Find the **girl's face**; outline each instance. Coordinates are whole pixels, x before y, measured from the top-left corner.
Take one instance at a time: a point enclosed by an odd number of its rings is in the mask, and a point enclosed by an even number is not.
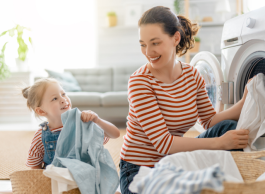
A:
[[[139,29],[139,40],[141,47],[141,52],[143,53],[154,69],[159,69],[175,61],[176,53],[176,47],[178,44],[180,40],[180,36],[179,32],[175,32],[177,33],[172,37],[171,37],[163,31],[162,26],[163,25],[157,24],[144,24],[146,25],[141,25]]]
[[[58,83],[50,83],[47,87],[42,100],[42,104],[40,107],[44,113],[46,115],[42,115],[40,116],[44,116],[49,119],[55,120],[56,119],[60,119],[61,121],[61,114],[71,109],[71,102],[69,98],[65,93],[65,92],[62,88]]]

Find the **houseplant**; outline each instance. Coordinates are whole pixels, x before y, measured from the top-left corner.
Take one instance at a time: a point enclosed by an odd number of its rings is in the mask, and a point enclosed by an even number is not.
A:
[[[28,46],[25,42],[25,40],[23,36],[24,30],[29,30],[30,32],[30,29],[19,25],[16,25],[15,27],[6,31],[0,34],[0,37],[5,35],[7,34],[11,37],[16,37],[16,38],[18,45],[17,54],[18,52],[18,58],[16,59],[17,67],[18,65],[18,70],[22,70],[26,68],[24,67],[27,66],[26,62],[28,50]],[[31,45],[32,41],[31,43],[31,37],[29,37],[28,40]],[[1,53],[4,55],[4,52]],[[4,46],[5,47],[6,43]]]
[[[117,17],[115,12],[109,12],[107,13],[108,21],[108,26],[111,27],[118,25],[117,24]]]
[[[189,50],[191,51],[189,52],[198,52],[199,50],[200,45],[200,41],[201,41],[199,37],[194,37],[195,43],[193,48]]]
[[[2,48],[1,50],[0,57],[0,81],[5,79],[6,78],[10,76],[10,72],[8,67],[5,62],[5,58],[4,53],[7,42],[6,42]]]
[[[177,15],[182,14],[183,14],[183,6],[184,8],[183,2],[184,4],[183,0],[175,0],[174,3],[174,5],[175,11]]]

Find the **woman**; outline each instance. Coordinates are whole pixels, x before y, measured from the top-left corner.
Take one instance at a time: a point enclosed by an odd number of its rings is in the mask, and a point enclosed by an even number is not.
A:
[[[191,24],[190,20],[182,16],[177,16],[168,8],[159,6],[146,11],[140,19],[138,24],[141,50],[149,62],[140,68],[130,77],[128,87],[128,96],[130,107],[127,125],[127,129],[120,155],[121,159],[120,164],[120,186],[123,194],[131,193],[128,189],[129,185],[139,170],[140,166],[147,166],[151,167],[163,157],[169,154],[185,151],[191,151],[203,149],[216,150],[222,150],[241,149],[246,147],[248,138],[248,131],[244,129],[239,130],[235,130],[237,122],[233,120],[238,120],[247,93],[246,89],[243,97],[239,102],[229,109],[217,114],[212,105],[207,94],[204,80],[198,71],[189,65],[176,60],[176,55],[181,56],[187,52],[187,50],[193,47],[194,41],[194,37],[198,31],[198,26],[195,24]],[[207,131],[196,138],[187,138],[181,136],[196,123],[197,118]]]

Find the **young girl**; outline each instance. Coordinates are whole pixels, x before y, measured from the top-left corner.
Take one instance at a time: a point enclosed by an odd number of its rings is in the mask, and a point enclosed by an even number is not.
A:
[[[38,130],[34,136],[29,150],[28,157],[26,164],[29,167],[33,169],[39,169],[43,168],[48,165],[52,162],[47,156],[46,145],[45,143],[47,139],[52,139],[53,141],[57,142],[60,132],[64,128],[61,119],[61,114],[71,109],[71,102],[69,98],[63,89],[60,85],[57,80],[50,78],[45,78],[37,81],[32,86],[24,88],[22,91],[23,96],[27,99],[27,105],[29,109],[34,111],[37,117],[46,117],[49,122],[43,122]],[[82,122],[87,122],[92,121],[102,128],[105,134],[104,144],[111,138],[115,138],[119,137],[120,133],[118,128],[112,124],[100,118],[97,114],[92,111],[88,110],[89,111],[82,111],[81,118]],[[49,154],[51,154],[50,149],[49,150]],[[52,151],[55,152],[55,149]]]

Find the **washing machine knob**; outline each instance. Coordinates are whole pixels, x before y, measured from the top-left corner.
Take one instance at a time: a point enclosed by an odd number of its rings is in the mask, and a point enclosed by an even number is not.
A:
[[[248,17],[250,18],[247,18],[246,22],[246,26],[250,28],[253,28],[255,25],[256,20],[252,18]]]

